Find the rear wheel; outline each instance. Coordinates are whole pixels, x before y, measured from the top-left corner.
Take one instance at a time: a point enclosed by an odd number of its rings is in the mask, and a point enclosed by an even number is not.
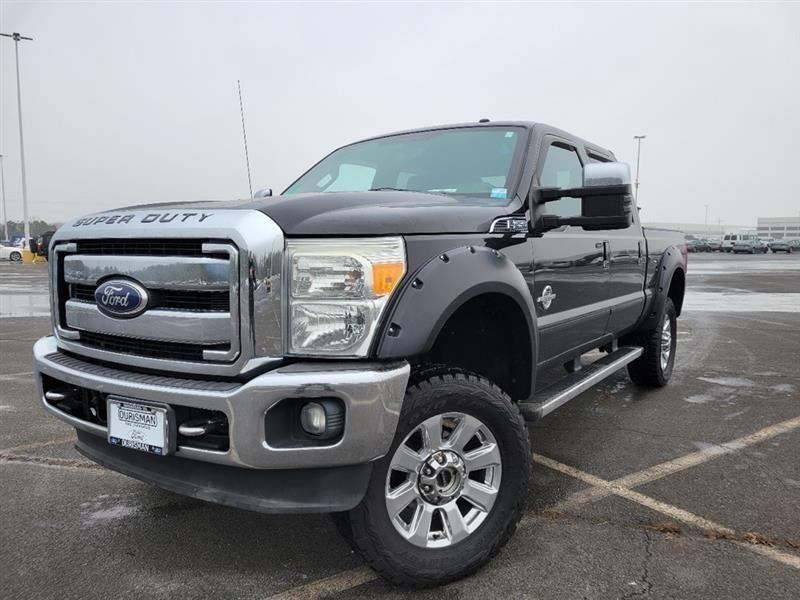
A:
[[[16,262],[20,261],[22,257],[20,252],[15,251],[15,252],[10,253],[9,259],[12,261]]]
[[[628,365],[628,371],[631,378],[636,384],[647,387],[664,387],[670,379],[673,370],[677,340],[677,320],[676,311],[672,300],[668,298],[661,316],[656,327],[642,334],[639,341],[644,349],[642,356]]]
[[[386,456],[375,464],[368,490],[362,503],[347,515],[353,543],[366,562],[381,575],[394,584],[419,588],[442,584],[471,574],[493,557],[507,541],[516,527],[526,495],[532,460],[527,428],[517,408],[505,393],[486,379],[461,370],[444,368],[425,373],[408,387],[394,442]]]

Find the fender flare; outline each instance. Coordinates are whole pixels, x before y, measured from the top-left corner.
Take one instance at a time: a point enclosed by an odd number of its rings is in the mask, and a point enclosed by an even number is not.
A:
[[[487,293],[496,293],[506,295],[518,305],[526,320],[531,347],[532,373],[537,363],[538,334],[536,325],[535,310],[529,289],[522,274],[515,264],[502,253],[487,247],[465,246],[450,250],[429,261],[407,279],[405,286],[385,319],[377,346],[378,359],[405,358],[425,353],[430,350],[448,319],[463,305],[471,299]]]
[[[643,324],[638,329],[653,329],[664,309],[670,286],[676,272],[680,271],[685,276],[685,272],[682,253],[678,247],[673,245],[665,249],[651,278],[651,287],[653,291],[653,298],[644,316]],[[680,313],[681,306],[676,306],[676,310]]]

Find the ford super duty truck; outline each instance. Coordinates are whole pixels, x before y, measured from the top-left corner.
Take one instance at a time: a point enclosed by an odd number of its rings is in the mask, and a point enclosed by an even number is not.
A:
[[[50,270],[53,334],[34,344],[38,394],[45,409],[77,429],[77,450],[103,466],[176,493],[257,512],[334,512],[337,526],[368,563],[389,581],[408,586],[434,585],[468,575],[490,559],[510,537],[521,515],[533,461],[526,421],[537,420],[623,367],[642,386],[665,386],[673,371],[677,321],[685,294],[686,248],[677,232],[642,229],[632,198],[629,169],[603,148],[543,123],[485,122],[430,128],[367,139],[333,151],[274,198],[269,191],[254,200],[141,206],[109,211],[68,221],[51,239]],[[537,374],[561,371],[564,378],[546,387],[537,383]]]

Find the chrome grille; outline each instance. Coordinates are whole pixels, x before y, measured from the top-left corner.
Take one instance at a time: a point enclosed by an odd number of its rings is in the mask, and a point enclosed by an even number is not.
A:
[[[282,230],[268,217],[259,211],[229,209],[210,204],[200,212],[177,212],[178,208],[158,208],[163,216],[147,210],[122,211],[81,218],[62,226],[52,239],[50,269],[54,332],[61,350],[102,363],[166,372],[210,376],[234,376],[282,360],[283,351],[282,269],[284,240]],[[122,318],[101,313],[94,299],[94,290],[107,279],[129,278],[146,289],[149,299],[146,310],[137,316]]]
[[[184,361],[203,361],[203,351],[209,349],[228,350],[228,345],[212,346],[184,343],[144,340],[105,334],[99,334],[83,330],[80,334],[80,341],[83,345],[105,351],[161,359],[168,359]]]
[[[151,289],[152,297],[148,307],[155,308],[196,311],[217,311],[228,312],[230,308],[230,294],[226,291],[201,291],[197,292],[186,290],[155,290]],[[94,293],[96,286],[81,284],[69,284],[69,298],[89,303],[95,303]]]
[[[155,238],[151,239],[112,239],[102,239],[80,240],[77,244],[78,253],[86,255],[122,255],[151,256],[208,256],[202,251],[203,240],[168,240]]]
[[[239,324],[239,251],[232,243],[200,240],[116,240],[88,240],[68,245],[63,256],[58,253],[58,313],[60,333],[75,344],[101,354],[123,355],[119,360],[136,357],[158,361],[174,361],[204,363],[229,363],[236,360],[240,353]],[[135,280],[147,289],[150,298],[147,308],[141,315],[129,319],[110,317],[100,310],[94,298],[94,290],[106,279],[121,276]],[[195,255],[198,248],[202,255]]]

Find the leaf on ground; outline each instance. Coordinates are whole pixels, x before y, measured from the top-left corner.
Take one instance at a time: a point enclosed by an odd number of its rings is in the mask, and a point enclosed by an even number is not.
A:
[[[668,536],[676,535],[680,535],[682,533],[682,529],[675,523],[669,522],[664,522],[646,526],[646,528],[659,532]]]
[[[752,544],[758,545],[775,546],[777,542],[770,538],[761,534],[754,532],[746,532],[742,537],[742,541]]]
[[[703,531],[705,538],[714,539],[735,539],[735,537],[729,533],[718,529],[707,529]]]

